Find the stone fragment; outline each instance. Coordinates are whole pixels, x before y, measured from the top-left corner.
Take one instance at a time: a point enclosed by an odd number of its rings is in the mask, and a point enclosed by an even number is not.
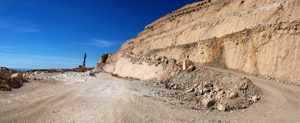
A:
[[[209,82],[205,82],[204,85],[204,87],[212,87],[213,85],[213,83]]]
[[[187,90],[188,93],[193,92],[196,90],[193,88]]]
[[[259,99],[260,101],[261,96],[255,95],[256,96],[252,96],[253,103],[254,101],[256,103]]]
[[[229,94],[229,98],[232,99],[236,99],[238,97],[238,93],[232,92]]]
[[[187,70],[189,66],[193,65],[192,61],[191,61],[188,59],[186,59],[183,63],[183,70]]]
[[[23,73],[15,73],[11,75],[11,78],[17,78],[23,80],[25,80]]]
[[[210,89],[208,88],[203,88],[203,93],[211,92],[210,91]]]
[[[177,86],[176,85],[172,88],[177,89]]]
[[[190,65],[187,69],[187,72],[191,72],[195,70],[195,66],[194,65]]]
[[[208,108],[212,106],[216,103],[215,100],[214,100],[210,98],[205,98],[201,100],[201,104],[205,107]]]
[[[225,106],[221,105],[223,104],[218,104],[217,107],[218,110],[221,111],[225,111],[226,110]]]
[[[224,91],[222,90],[220,91],[216,94],[220,95],[224,94]]]
[[[169,83],[171,84],[168,86],[172,87],[176,85],[174,83]]]
[[[198,84],[196,83],[192,85],[194,86],[193,87],[197,88],[198,86]]]
[[[240,91],[241,90],[245,90],[249,87],[248,86],[247,82],[245,82],[243,83],[239,86]],[[247,79],[247,81],[248,81],[248,80]]]

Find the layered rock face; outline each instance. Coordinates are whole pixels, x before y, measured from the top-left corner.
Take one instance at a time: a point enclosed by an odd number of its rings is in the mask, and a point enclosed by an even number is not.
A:
[[[174,59],[176,61],[175,65],[181,65],[184,60],[189,59],[193,62],[204,65],[212,65],[219,67],[238,70],[250,74],[262,76],[267,76],[296,82],[300,80],[300,21],[300,0],[210,0],[208,1],[202,1],[190,4],[170,13],[154,22],[146,26],[144,31],[140,32],[137,37],[129,40],[122,45],[117,53],[106,55],[105,60],[99,60],[96,70],[101,70],[117,74],[123,77],[131,77],[144,80],[157,79],[173,70],[174,72],[178,68],[165,70],[165,65],[160,65],[150,64],[146,61],[139,64],[135,63],[128,54],[141,56],[145,59],[154,60],[164,57],[168,60]],[[173,72],[172,75],[177,73]]]

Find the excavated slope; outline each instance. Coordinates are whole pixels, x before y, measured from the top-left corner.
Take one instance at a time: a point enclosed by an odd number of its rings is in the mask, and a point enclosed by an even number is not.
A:
[[[102,70],[120,75],[124,77],[132,77],[144,80],[159,79],[162,77],[155,75],[164,75],[169,72],[159,65],[154,65],[148,62],[163,57],[177,60],[178,64],[188,58],[193,62],[205,65],[213,65],[219,67],[238,70],[250,74],[264,76],[269,76],[274,78],[292,81],[297,83],[300,79],[300,44],[300,31],[299,27],[300,21],[300,0],[212,0],[210,1],[202,1],[190,4],[170,13],[154,22],[146,26],[144,31],[140,32],[137,37],[129,40],[122,45],[117,54],[110,54],[104,58],[101,57],[96,67],[96,70]],[[145,60],[138,64],[127,54],[133,54],[143,56]],[[148,73],[139,76],[135,73]],[[150,75],[152,77],[144,77]]]

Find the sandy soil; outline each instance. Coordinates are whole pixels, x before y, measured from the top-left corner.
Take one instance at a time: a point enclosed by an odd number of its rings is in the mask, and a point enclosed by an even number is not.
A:
[[[262,100],[247,109],[230,112],[220,112],[216,110],[194,110],[184,106],[177,106],[169,104],[167,100],[161,97],[155,96],[155,92],[165,89],[155,87],[151,84],[145,82],[131,81],[114,77],[106,73],[98,73],[96,78],[91,80],[73,83],[66,83],[62,81],[50,80],[33,81],[25,84],[22,88],[6,92],[0,91],[0,119],[1,123],[12,122],[84,122],[84,123],[99,122],[107,123],[114,122],[164,122],[168,123],[173,122],[258,122],[276,122],[280,123],[285,122],[300,122],[300,87],[278,83],[248,76],[256,85],[262,89],[263,93]],[[239,73],[233,73],[243,76],[246,76]],[[219,70],[223,72],[229,71]]]

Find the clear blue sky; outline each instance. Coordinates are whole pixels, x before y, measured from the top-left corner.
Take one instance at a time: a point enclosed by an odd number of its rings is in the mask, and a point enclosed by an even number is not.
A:
[[[53,68],[74,68],[83,62],[84,53],[87,53],[87,58],[86,67],[94,67],[100,57],[104,53],[116,53],[121,44],[137,35],[148,24],[156,20],[172,11],[177,9],[189,3],[195,2],[200,0],[0,0],[0,66],[12,68],[32,68],[36,69]]]

